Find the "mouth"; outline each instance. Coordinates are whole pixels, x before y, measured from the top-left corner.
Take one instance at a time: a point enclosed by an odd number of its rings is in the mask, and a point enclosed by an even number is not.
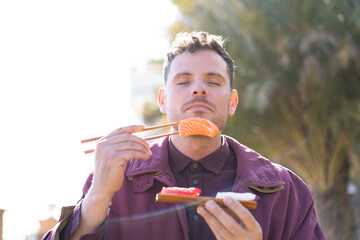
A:
[[[210,105],[203,102],[197,102],[189,104],[184,107],[184,111],[189,111],[187,110],[196,111],[214,111],[214,107],[213,107]]]

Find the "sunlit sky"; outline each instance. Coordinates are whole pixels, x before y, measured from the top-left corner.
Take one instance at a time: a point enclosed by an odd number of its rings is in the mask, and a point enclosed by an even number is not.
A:
[[[48,204],[60,206],[74,204],[81,196],[81,190],[86,178],[93,168],[93,155],[83,155],[84,146],[79,143],[81,139],[104,134],[120,126],[142,122],[134,113],[130,106],[130,69],[143,67],[148,60],[162,58],[169,46],[166,29],[178,16],[176,7],[168,0],[95,1],[87,0],[64,0],[60,1],[38,0],[10,0],[0,2],[0,134],[0,209],[5,209],[3,239],[20,239],[38,227],[37,221],[49,217]],[[53,214],[58,217],[58,208]]]

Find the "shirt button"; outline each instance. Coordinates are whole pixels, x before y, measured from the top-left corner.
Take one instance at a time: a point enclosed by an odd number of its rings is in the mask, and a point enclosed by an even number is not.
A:
[[[198,180],[194,179],[196,180],[193,180],[192,184],[193,182],[193,185],[198,185],[199,181],[198,183]]]
[[[199,166],[197,165],[199,164],[195,163],[191,166],[195,169]]]
[[[193,220],[197,221],[199,218],[199,216],[197,215],[193,215]]]

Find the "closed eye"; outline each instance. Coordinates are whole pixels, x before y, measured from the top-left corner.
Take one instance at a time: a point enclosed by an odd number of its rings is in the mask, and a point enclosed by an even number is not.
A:
[[[225,84],[225,80],[224,78],[221,74],[212,72],[210,72],[206,74],[206,78],[209,85],[214,86],[223,86],[224,82]]]
[[[211,81],[207,82],[211,85],[217,86],[221,86],[222,85],[218,82]]]
[[[183,81],[185,82],[177,82],[176,85],[185,85],[190,83],[187,81]]]
[[[184,85],[186,85],[190,83],[192,78],[192,74],[189,72],[180,72],[174,76],[173,80],[174,84],[179,86]]]
[[[213,86],[217,87],[222,85],[222,84],[219,80],[215,79],[209,79],[208,82],[209,85],[212,86]]]

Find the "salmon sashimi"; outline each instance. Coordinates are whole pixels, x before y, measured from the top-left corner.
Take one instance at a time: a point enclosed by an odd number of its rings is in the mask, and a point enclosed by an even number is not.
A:
[[[218,132],[219,134],[219,130],[215,124],[208,120],[200,118],[190,118],[182,120],[181,119],[179,126],[179,132],[181,137],[184,137],[192,135],[203,135],[211,137],[214,137]]]
[[[201,189],[199,189],[195,187],[186,188],[182,187],[162,187],[161,194],[171,194],[184,195],[195,196],[199,196],[201,193]]]

